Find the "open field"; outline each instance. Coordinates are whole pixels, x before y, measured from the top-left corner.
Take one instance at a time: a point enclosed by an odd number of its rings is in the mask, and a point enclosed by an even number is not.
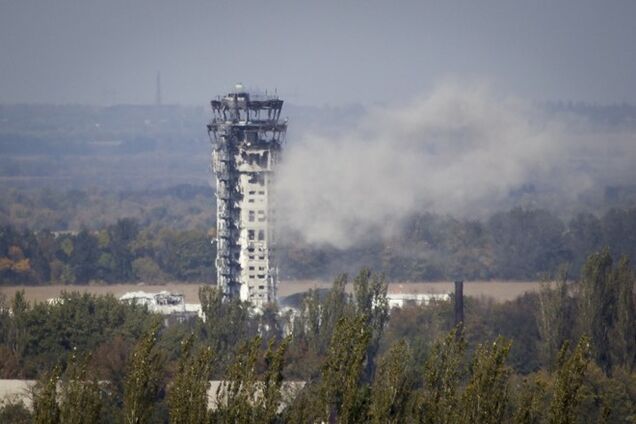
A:
[[[76,291],[102,295],[110,293],[118,297],[129,291],[138,291],[157,292],[163,290],[183,293],[187,303],[198,303],[198,288],[204,284],[167,283],[169,284],[122,284],[91,286],[69,286],[61,285],[39,286],[6,286],[0,288],[0,292],[11,298],[17,290],[24,290],[27,299],[32,302],[41,302],[57,296],[63,291]],[[466,282],[464,286],[464,295],[475,297],[490,297],[501,302],[513,299],[527,292],[539,290],[540,284],[536,282],[496,281],[477,281],[475,282]],[[411,283],[390,283],[388,292],[419,293],[441,293],[453,291],[453,282],[413,282]],[[279,288],[279,295],[284,296],[305,291],[314,288],[327,288],[331,286],[331,282],[317,281],[281,281]]]

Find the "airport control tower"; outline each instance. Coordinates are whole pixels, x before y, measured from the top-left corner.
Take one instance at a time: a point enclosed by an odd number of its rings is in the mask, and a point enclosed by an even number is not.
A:
[[[250,301],[254,306],[259,307],[276,300],[277,282],[277,270],[274,261],[274,229],[275,211],[272,193],[273,171],[280,154],[287,127],[286,121],[279,122],[283,101],[274,96],[249,94],[239,83],[232,93],[211,102],[213,117],[207,128],[213,145],[212,164],[216,177],[217,199],[217,284],[226,297]]]

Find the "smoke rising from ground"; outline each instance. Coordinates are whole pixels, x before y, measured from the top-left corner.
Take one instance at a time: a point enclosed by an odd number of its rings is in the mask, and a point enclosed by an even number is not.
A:
[[[522,100],[499,95],[486,86],[447,83],[439,86],[428,95],[396,105],[374,108],[348,132],[334,138],[310,134],[289,143],[278,172],[279,220],[284,228],[298,231],[309,243],[327,243],[339,247],[348,247],[367,237],[370,232],[386,232],[411,213],[426,211],[476,217],[524,202],[537,202],[536,198],[549,199],[556,204],[567,205],[577,201],[581,195],[608,181],[629,178],[625,183],[635,181],[631,165],[636,156],[630,146],[636,140],[632,134],[611,137],[612,147],[608,147],[610,135],[591,135],[575,129],[573,123],[547,118],[543,111]]]

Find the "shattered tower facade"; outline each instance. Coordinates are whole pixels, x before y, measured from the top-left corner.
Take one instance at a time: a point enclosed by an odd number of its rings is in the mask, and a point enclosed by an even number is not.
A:
[[[249,94],[238,84],[234,92],[211,102],[213,117],[207,128],[213,145],[212,164],[216,176],[217,206],[217,285],[226,297],[246,300],[259,307],[276,300],[277,282],[277,270],[274,260],[275,253],[273,248],[275,211],[272,187],[274,176],[273,170],[279,158],[287,127],[286,121],[279,121],[283,102],[278,97]]]

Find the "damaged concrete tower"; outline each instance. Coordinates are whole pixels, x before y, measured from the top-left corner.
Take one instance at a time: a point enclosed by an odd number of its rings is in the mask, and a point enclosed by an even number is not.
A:
[[[213,144],[212,164],[216,177],[217,199],[217,285],[228,298],[240,297],[259,307],[276,300],[277,280],[277,270],[274,261],[274,223],[275,213],[272,193],[273,171],[283,144],[287,126],[286,121],[279,122],[283,101],[273,96],[249,94],[241,85],[237,85],[234,92],[211,102],[213,117],[207,128]]]

